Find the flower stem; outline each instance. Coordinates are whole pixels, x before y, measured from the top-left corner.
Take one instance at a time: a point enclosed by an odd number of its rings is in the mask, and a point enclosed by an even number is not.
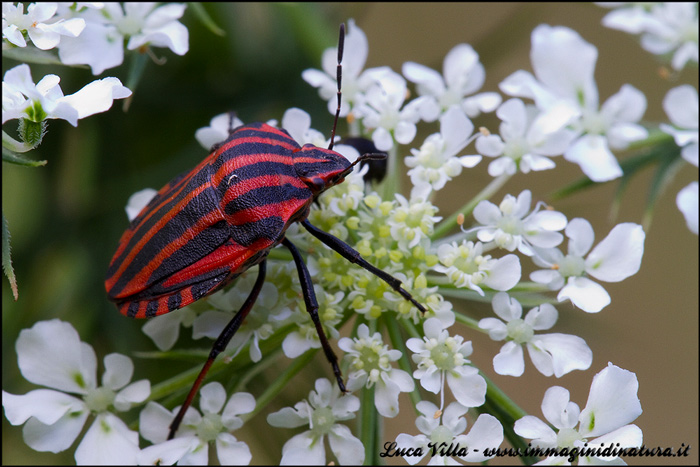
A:
[[[365,465],[378,465],[379,460],[376,459],[378,452],[376,444],[376,432],[378,420],[377,413],[374,403],[374,385],[370,388],[363,388],[360,395],[361,401],[361,411],[359,415],[360,439],[365,449]]]
[[[461,213],[465,216],[470,215],[478,203],[483,200],[488,199],[494,194],[513,176],[509,174],[503,174],[493,180],[479,193],[471,200],[448,217],[435,227],[433,234],[430,237],[432,241],[439,238],[455,227],[457,218]]]

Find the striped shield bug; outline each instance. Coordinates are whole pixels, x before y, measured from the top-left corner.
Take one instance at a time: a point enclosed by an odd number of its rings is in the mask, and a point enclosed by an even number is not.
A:
[[[298,249],[284,235],[291,223],[300,222],[308,232],[349,261],[366,269],[388,284],[399,294],[424,313],[425,309],[403,288],[399,280],[368,263],[358,252],[341,240],[313,226],[307,219],[311,205],[321,193],[342,182],[359,162],[386,157],[378,154],[364,154],[352,163],[332,149],[341,103],[341,84],[344,25],[341,25],[338,49],[338,103],[329,148],[321,148],[308,144],[302,147],[284,130],[260,122],[233,128],[225,141],[214,146],[210,155],[188,173],[174,179],[164,186],[131,223],[121,238],[108,270],[105,285],[109,299],[115,303],[122,314],[136,318],[146,318],[161,315],[186,306],[220,289],[254,265],[258,265],[257,280],[242,307],[221,332],[179,412],[170,426],[169,439],[173,438],[186,412],[217,355],[224,350],[255,303],[265,280],[267,254],[280,243],[288,248],[298,271],[304,302],[318,333],[323,350],[332,367],[341,391],[345,390],[337,359],[324,333],[318,313],[318,305],[310,274]]]

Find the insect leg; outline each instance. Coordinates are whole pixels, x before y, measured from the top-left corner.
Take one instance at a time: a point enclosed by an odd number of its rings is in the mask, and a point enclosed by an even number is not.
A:
[[[258,266],[258,275],[255,283],[249,295],[241,308],[223,330],[214,343],[207,360],[194,383],[185,401],[180,410],[170,425],[169,430],[168,440],[173,438],[178,429],[187,410],[191,405],[196,394],[203,381],[206,374],[216,358],[226,347],[239,328],[255,302],[263,285],[266,273],[266,262],[264,259]]]
[[[282,242],[291,252],[297,268],[307,311],[310,315],[315,326],[322,346],[327,359],[331,365],[340,389],[343,393],[347,392],[342,379],[342,375],[338,365],[338,361],[337,357],[331,348],[325,335],[318,313],[318,304],[309,272],[297,248],[286,237]]]
[[[308,219],[301,222],[304,227],[315,237],[349,261],[360,266],[386,282],[398,293],[404,298],[409,301],[423,313],[427,311],[424,306],[417,302],[411,295],[411,294],[401,287],[401,281],[369,263],[355,250],[346,243],[334,236],[317,228],[308,222]]]

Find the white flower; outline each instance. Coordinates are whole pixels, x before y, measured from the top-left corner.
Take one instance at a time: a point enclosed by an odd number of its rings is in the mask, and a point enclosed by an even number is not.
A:
[[[502,121],[499,130],[500,135],[479,136],[476,141],[476,147],[479,152],[489,157],[498,157],[489,164],[488,173],[495,178],[503,173],[514,174],[519,170],[524,173],[552,169],[556,165],[548,158],[563,154],[575,137],[577,133],[565,127],[571,116],[571,108],[567,106],[556,106],[544,112],[538,112],[534,106],[526,106],[520,99],[512,98],[497,108],[496,114]]]
[[[407,166],[411,168],[408,173],[414,186],[412,193],[412,198],[427,198],[431,190],[440,190],[445,186],[446,182],[461,174],[463,167],[471,168],[480,162],[482,156],[474,155],[467,155],[456,157],[471,141],[470,137],[474,128],[472,123],[466,115],[456,107],[451,107],[440,119],[440,133],[429,135],[419,149],[411,149],[412,156],[405,157],[404,161]]]
[[[637,396],[638,382],[635,374],[608,363],[607,367],[597,374],[593,379],[586,407],[581,412],[578,405],[570,401],[569,391],[559,386],[550,387],[546,392],[542,404],[542,411],[549,424],[555,427],[556,431],[546,423],[534,416],[526,416],[515,422],[514,431],[519,435],[533,440],[533,445],[544,448],[584,448],[584,443],[593,448],[612,445],[618,448],[639,447],[642,443],[642,432],[637,426],[630,423],[642,413],[641,405]],[[604,464],[619,462],[620,458],[602,457],[581,458],[579,464]],[[549,462],[562,461],[566,458],[551,458]]]
[[[177,341],[179,336],[180,326],[187,327],[191,327],[197,315],[191,307],[187,306],[185,307],[150,319],[142,326],[142,332],[152,339],[156,346],[162,351],[171,349]]]
[[[217,115],[212,118],[208,127],[199,128],[195,133],[195,137],[202,147],[208,151],[215,145],[226,140],[229,137],[230,131],[244,124],[238,117],[228,112]]]
[[[397,436],[395,444],[398,449],[413,449],[413,455],[403,459],[410,464],[414,465],[427,455],[432,455],[428,465],[460,465],[453,457],[456,457],[465,462],[482,462],[493,457],[484,455],[484,451],[488,448],[494,449],[500,446],[504,439],[502,426],[496,418],[488,414],[482,414],[477,418],[468,434],[464,435],[467,425],[467,420],[462,416],[469,410],[457,402],[453,402],[442,411],[433,403],[426,401],[421,401],[415,406],[422,415],[416,419],[416,426],[422,434],[415,436],[402,433]]]
[[[494,242],[501,248],[511,251],[516,249],[525,255],[530,256],[534,254],[532,247],[549,248],[559,245],[564,238],[558,231],[566,227],[566,217],[561,212],[542,210],[544,203],[538,202],[534,210],[528,214],[532,200],[532,193],[528,190],[522,190],[517,199],[512,195],[506,195],[498,206],[489,201],[483,200],[474,209],[474,219],[482,225],[469,230],[476,230],[478,239],[484,242]]]
[[[338,347],[346,353],[345,358],[350,361],[350,372],[346,386],[351,391],[357,390],[364,386],[368,388],[375,386],[375,406],[380,414],[385,417],[394,418],[399,412],[398,397],[400,392],[411,392],[414,388],[414,383],[409,374],[402,370],[393,368],[390,363],[399,359],[402,353],[398,350],[390,350],[383,342],[379,331],[369,336],[369,329],[366,324],[361,324],[357,331],[357,338],[343,338],[339,340]]]
[[[376,77],[365,93],[364,101],[357,109],[357,113],[362,116],[365,127],[369,129],[375,129],[372,133],[372,139],[377,149],[381,151],[387,151],[394,146],[394,141],[400,144],[408,144],[413,141],[417,130],[415,125],[419,118],[420,103],[415,100],[402,107],[407,94],[406,80],[400,75],[392,71],[388,71]]]
[[[353,19],[349,19],[344,45],[344,53],[342,63],[342,96],[340,116],[345,118],[363,99],[363,94],[372,83],[374,76],[388,71],[389,67],[381,67],[363,70],[368,54],[368,42],[365,34],[355,23]],[[328,101],[328,109],[331,114],[335,114],[337,107],[337,48],[330,48],[324,51],[322,58],[322,65],[323,71],[314,69],[307,69],[302,74],[302,78],[313,87],[319,88],[319,94],[321,98]]]
[[[598,312],[610,303],[610,297],[603,287],[585,276],[589,275],[604,282],[618,282],[637,273],[640,267],[644,249],[645,233],[641,226],[633,223],[622,223],[614,227],[605,239],[589,252],[594,243],[594,232],[589,222],[581,218],[576,218],[569,222],[565,232],[569,239],[568,253],[565,257],[559,249],[537,249],[537,254],[533,259],[538,266],[549,268],[533,272],[530,277],[533,281],[548,285],[551,291],[561,289],[557,297],[559,303],[569,298],[574,305],[589,313]]]
[[[603,24],[608,27],[635,34],[642,34],[641,44],[644,49],[654,54],[661,55],[673,53],[671,61],[672,67],[676,70],[682,70],[688,61],[698,63],[698,10],[697,3],[691,2],[662,2],[655,4],[650,4],[646,6],[630,4],[609,13],[603,18]]]
[[[319,334],[308,312],[297,307],[282,324],[294,323],[297,327],[287,334],[282,344],[284,354],[289,358],[294,359],[311,349],[316,349],[321,347]],[[339,335],[337,328],[343,316],[343,308],[339,304],[345,295],[341,290],[333,294],[326,293],[320,285],[313,285],[319,307],[318,314],[327,336],[332,339],[337,339]],[[288,316],[280,317],[280,321]]]
[[[622,176],[622,170],[610,149],[625,149],[631,142],[647,138],[647,131],[638,123],[646,108],[646,99],[643,93],[630,85],[624,84],[618,93],[612,96],[599,108],[598,91],[593,75],[598,53],[594,46],[586,42],[573,30],[563,27],[552,27],[544,24],[538,26],[532,33],[531,61],[535,76],[522,70],[517,71],[505,79],[499,86],[505,94],[533,99],[540,110],[550,110],[555,106],[569,106],[569,111],[564,113],[578,116],[569,123],[579,136],[564,153],[565,159],[577,163],[590,179],[597,182],[607,181]]]
[[[80,341],[79,335],[69,323],[55,319],[36,323],[31,329],[21,332],[16,344],[20,371],[28,381],[54,389],[39,389],[20,396],[3,391],[2,400],[6,416],[12,425],[24,424],[23,432],[25,441],[32,449],[39,451],[61,452],[69,448],[80,434],[90,413],[96,414],[95,420],[76,449],[75,456],[77,464],[91,464],[112,463],[135,464],[139,450],[137,433],[128,429],[125,423],[108,411],[112,407],[119,412],[129,410],[132,404],[142,402],[150,395],[150,384],[147,379],[128,384],[133,374],[133,364],[128,357],[115,353],[107,355],[104,360],[105,372],[102,377],[102,386],[98,386],[96,378],[97,359],[92,347]]]
[[[473,352],[471,341],[463,342],[463,337],[458,335],[451,337],[438,318],[429,318],[424,323],[424,338],[409,338],[405,345],[414,353],[412,357],[418,368],[413,374],[414,378],[418,378],[425,389],[436,394],[443,392],[445,380],[456,400],[464,407],[477,407],[484,404],[487,386],[483,377],[479,375],[477,369],[469,364],[468,356]]]
[[[284,112],[281,122],[281,127],[288,131],[291,137],[298,143],[303,146],[305,144],[312,144],[318,147],[328,147],[328,141],[321,132],[311,128],[311,118],[309,114],[303,110],[298,108],[290,108]]]
[[[501,102],[500,94],[493,92],[489,92],[472,95],[482,87],[485,79],[485,71],[483,66],[479,61],[479,56],[469,44],[457,44],[445,57],[443,64],[443,75],[425,66],[412,62],[405,62],[402,68],[402,73],[408,80],[417,84],[417,91],[419,95],[429,97],[421,102],[422,112],[426,121],[434,121],[440,113],[444,112],[452,106],[457,105],[470,117],[474,118],[482,112],[493,112]]]
[[[249,353],[252,362],[257,362],[263,357],[260,348],[260,342],[270,337],[281,324],[283,320],[289,317],[291,310],[278,305],[279,292],[276,286],[271,281],[265,281],[255,303],[243,322],[228,344],[226,350],[228,356],[234,357],[250,342]],[[223,330],[243,306],[250,293],[258,276],[256,267],[256,274],[246,273],[230,289],[212,294],[208,299],[208,305],[214,308],[204,312],[195,318],[192,324],[192,338],[197,339],[204,337],[212,339],[217,339]]]
[[[188,29],[177,20],[184,14],[185,4],[168,4],[156,7],[157,3],[145,2],[135,2],[122,5],[115,3],[105,3],[102,10],[89,10],[82,15],[86,22],[85,30],[77,38],[64,38],[59,45],[59,57],[64,64],[86,64],[90,66],[94,75],[98,75],[106,69],[121,65],[124,57],[124,40],[128,39],[127,50],[135,50],[144,46],[157,47],[167,47],[180,56],[188,52]]]
[[[698,182],[696,181],[691,183],[681,190],[679,192],[676,198],[676,203],[679,209],[684,215],[689,230],[697,235],[698,231]]]
[[[441,264],[435,265],[433,269],[446,275],[456,287],[469,288],[475,291],[481,296],[485,295],[480,285],[484,285],[496,290],[505,291],[515,286],[521,277],[521,268],[519,259],[516,255],[510,254],[498,259],[492,259],[490,255],[483,255],[483,244],[479,242],[473,242],[464,240],[459,245],[455,242],[440,245],[437,250],[438,258]]]
[[[4,76],[3,83],[3,103],[2,118],[3,124],[9,120],[21,118],[40,123],[46,119],[64,119],[72,125],[77,126],[78,120],[94,114],[104,112],[111,107],[114,99],[126,98],[131,95],[131,91],[122,85],[118,78],[110,77],[94,81],[72,95],[64,96],[59,84],[60,78],[55,75],[46,75],[38,84],[34,84],[29,66],[25,64],[21,64],[7,71]]]
[[[663,101],[664,110],[675,127],[665,124],[660,125],[661,130],[673,136],[677,145],[683,148],[681,154],[684,159],[696,167],[698,167],[699,159],[698,124],[698,111],[699,107],[698,94],[697,90],[691,85],[684,85],[672,89],[667,93]]]
[[[311,144],[315,146],[325,148],[329,147],[330,139],[326,139],[324,135],[311,127],[311,118],[309,114],[303,110],[298,108],[289,108],[284,114],[281,123],[281,127],[288,132],[293,139],[300,145]],[[333,150],[344,156],[348,161],[353,162],[360,156],[359,152],[354,147],[343,144],[335,144]],[[352,173],[360,172],[356,170]]]
[[[280,465],[326,465],[328,462],[325,451],[324,440],[327,435],[330,446],[340,465],[358,465],[364,463],[365,451],[360,440],[353,436],[347,427],[336,422],[355,418],[354,414],[360,407],[360,400],[352,395],[341,395],[337,386],[322,377],[315,382],[315,391],[311,391],[307,400],[297,403],[294,408],[287,407],[269,415],[267,420],[270,425],[285,428],[294,428],[309,424],[309,430],[294,436],[284,444]]]
[[[412,199],[409,201],[401,195],[396,192],[395,197],[397,201],[386,222],[389,227],[392,238],[398,242],[399,249],[410,250],[419,244],[423,239],[427,239],[430,234],[432,234],[435,223],[439,221],[441,217],[433,215],[437,212],[437,207],[428,201],[421,199]]]
[[[128,219],[131,223],[138,215],[150,202],[157,194],[157,190],[150,188],[146,188],[132,194],[128,200],[125,209]]]
[[[534,332],[549,329],[556,323],[558,316],[557,311],[552,305],[545,303],[530,310],[522,320],[522,305],[515,299],[510,297],[504,292],[499,292],[494,297],[492,303],[494,311],[503,321],[495,318],[485,318],[479,321],[479,327],[488,331],[491,338],[496,341],[506,340],[498,355],[493,358],[495,372],[502,375],[521,376],[524,372],[523,346],[527,347],[531,360],[537,369],[546,376],[554,375],[560,377],[574,370],[584,370],[589,368],[592,362],[592,352],[584,340],[577,336],[557,333],[549,334],[536,334]]]
[[[46,22],[53,19],[58,7],[57,3],[32,3],[26,8],[28,13],[24,14],[24,6],[21,2],[16,5],[10,2],[2,2],[2,21],[3,39],[18,47],[27,47],[23,32],[27,34],[37,49],[48,50],[58,46],[62,36],[73,37],[78,37],[85,27],[85,20],[77,18],[67,20],[59,19],[51,23]]]
[[[245,422],[238,415],[252,412],[255,407],[255,400],[250,393],[234,393],[226,403],[226,392],[220,383],[212,382],[202,387],[199,392],[202,414],[192,407],[188,408],[174,439],[166,441],[170,424],[181,407],[177,407],[171,412],[156,402],[149,402],[140,414],[139,423],[141,436],[155,444],[142,451],[139,457],[139,465],[157,465],[172,464],[177,461],[181,465],[209,465],[209,443],[216,444],[216,455],[221,465],[249,465],[252,456],[246,443],[236,439],[230,432],[241,428]]]

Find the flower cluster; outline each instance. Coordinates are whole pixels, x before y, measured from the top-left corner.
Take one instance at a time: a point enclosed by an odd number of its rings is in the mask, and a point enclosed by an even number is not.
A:
[[[2,124],[16,120],[19,139],[14,139],[3,128],[3,161],[26,166],[44,165],[46,161],[33,161],[22,156],[40,145],[47,130],[49,119],[63,119],[75,127],[80,119],[109,110],[116,99],[124,99],[132,96],[132,91],[116,77],[106,77],[89,83],[73,94],[65,95],[60,86],[60,77],[55,74],[48,74],[35,83],[28,63],[77,66],[89,66],[95,76],[122,64],[125,50],[145,53],[152,47],[167,47],[178,55],[184,55],[189,49],[188,29],[177,20],[184,14],[185,4],[169,4],[160,6],[152,2],[126,3],[31,3],[26,7],[21,3],[2,2],[2,39],[3,61],[7,58],[22,62],[4,73],[2,87]],[[9,241],[3,243],[3,257],[9,258],[4,267],[16,300],[18,291],[11,264]],[[132,74],[129,85],[133,89],[138,80],[138,74]],[[3,215],[3,230],[6,223]]]
[[[102,388],[95,384],[96,357],[66,322],[43,322],[23,333],[16,347],[25,379],[63,392],[37,390],[21,396],[2,393],[7,418],[13,425],[24,424],[25,441],[36,450],[59,452],[71,446],[90,413],[97,419],[74,454],[78,463],[97,462],[109,455],[125,463],[170,464],[207,463],[213,445],[220,463],[249,464],[251,449],[232,434],[269,402],[324,343],[319,330],[343,352],[341,362],[348,394],[342,395],[336,382],[320,378],[306,400],[266,415],[271,427],[304,429],[290,437],[279,452],[282,464],[334,462],[325,445],[340,464],[372,463],[374,454],[363,443],[374,442],[382,419],[400,414],[402,393],[409,394],[417,412],[417,434],[401,433],[395,439],[396,449],[417,454],[404,459],[413,464],[432,452],[431,463],[482,462],[492,457],[483,448],[497,448],[512,431],[545,447],[579,447],[588,441],[620,442],[623,447],[641,445],[641,430],[630,423],[641,413],[636,375],[610,364],[594,377],[586,407],[581,411],[564,388],[553,386],[545,394],[542,409],[549,424],[525,414],[506,396],[494,400],[495,385],[471,361],[485,335],[504,344],[492,360],[495,374],[521,378],[526,372],[525,349],[539,374],[558,378],[575,370],[589,370],[594,354],[582,337],[556,332],[560,302],[590,318],[614,302],[600,282],[619,282],[639,272],[644,251],[645,229],[634,222],[617,223],[598,244],[589,220],[568,217],[543,202],[529,189],[495,198],[495,192],[515,174],[554,169],[557,155],[577,164],[592,182],[610,181],[624,174],[615,152],[646,141],[652,129],[640,123],[647,105],[643,92],[627,84],[600,105],[594,73],[598,50],[570,28],[540,24],[532,33],[532,73],[519,69],[499,84],[500,92],[482,92],[486,73],[473,46],[458,43],[445,57],[442,74],[412,61],[404,64],[401,75],[388,67],[363,69],[369,52],[366,34],[350,19],[345,39],[340,116],[346,119],[348,137],[363,138],[388,155],[387,170],[380,182],[366,181],[368,167],[359,167],[337,186],[317,197],[306,215],[309,223],[339,239],[378,269],[400,281],[401,287],[348,260],[294,223],[283,234],[306,255],[318,321],[311,318],[294,263],[285,249],[271,249],[266,260],[267,275],[257,300],[219,359],[243,369],[240,386],[255,375],[255,366],[280,346],[290,368],[257,399],[216,382],[204,385],[185,415],[175,438],[167,440],[168,427],[178,412],[151,400],[141,410],[138,424],[141,437],[152,444],[141,449],[137,436],[114,413],[146,401],[148,381],[128,385],[132,370],[125,356],[107,355]],[[4,39],[17,47],[54,44],[63,60],[87,64],[97,73],[117,62],[118,54],[110,55],[114,41],[132,51],[148,44],[186,52],[186,29],[177,21],[184,7],[176,5],[82,7],[52,12],[32,4],[25,16],[21,6],[8,8]],[[191,326],[193,339],[216,339],[243,306],[257,278],[256,267],[242,272],[236,282],[195,304],[150,320],[143,329],[161,351],[174,348],[183,328]],[[8,115],[25,119],[41,110],[47,118],[81,118],[82,91],[63,97],[54,78],[44,78],[31,93],[29,68],[11,70],[17,90],[8,93]],[[671,90],[663,104],[671,122],[652,128],[678,146],[678,160],[698,166],[697,91],[690,85]],[[451,215],[443,215],[434,202],[436,194],[485,158],[492,158],[488,168],[493,183]],[[305,70],[301,78],[316,88],[334,115],[337,107],[337,48],[323,53],[321,70]],[[287,132],[299,143],[327,147],[331,142],[313,128],[310,115],[294,107],[268,123]],[[216,116],[195,137],[208,151],[244,123],[231,113]],[[697,182],[679,194],[679,205],[691,230],[697,233]],[[451,300],[489,301],[496,316],[474,320]],[[133,195],[126,212],[132,220],[156,194],[150,189]],[[501,121],[498,132],[476,131],[472,120],[492,111]],[[339,143],[332,148],[352,162],[359,157],[357,148]],[[676,40],[674,63],[693,59],[687,47]],[[100,86],[121,97],[127,89],[105,77]],[[481,335],[466,340],[455,323],[465,324]],[[347,422],[360,410],[360,434],[356,437]],[[436,130],[422,141],[416,141],[418,124]],[[403,168],[410,183],[408,198],[400,193]],[[95,41],[88,54],[75,52],[89,40]],[[349,337],[340,337],[343,323],[353,323]],[[92,98],[92,109],[106,107],[105,99]],[[428,310],[423,314],[406,297],[407,293]],[[21,95],[40,103],[20,105]],[[506,429],[504,420],[518,420]]]
[[[11,57],[22,60],[31,60],[31,55],[23,53],[24,49],[35,48],[45,51],[57,49],[59,62],[66,65],[89,65],[94,75],[100,75],[104,70],[121,65],[124,60],[124,49],[135,50],[147,47],[167,47],[179,56],[188,52],[188,32],[186,27],[177,21],[184,13],[185,5],[173,4],[157,7],[155,3],[60,4],[56,3],[30,3],[25,14],[23,4],[2,3],[3,52],[12,52]],[[3,78],[3,123],[13,119],[22,119],[37,123],[54,118],[64,119],[76,126],[77,120],[110,109],[113,99],[127,98],[131,93],[117,78],[109,77],[91,83],[72,95],[64,96],[59,85],[60,77],[48,74],[35,85],[28,65],[22,64],[8,71]]]
[[[699,58],[698,37],[698,4],[691,2],[647,3],[608,3],[600,2],[599,6],[615,8],[603,18],[602,25],[633,34],[641,34],[640,41],[642,47],[649,52],[657,55],[671,56],[670,65],[676,70],[682,69],[690,62],[698,63]]]

